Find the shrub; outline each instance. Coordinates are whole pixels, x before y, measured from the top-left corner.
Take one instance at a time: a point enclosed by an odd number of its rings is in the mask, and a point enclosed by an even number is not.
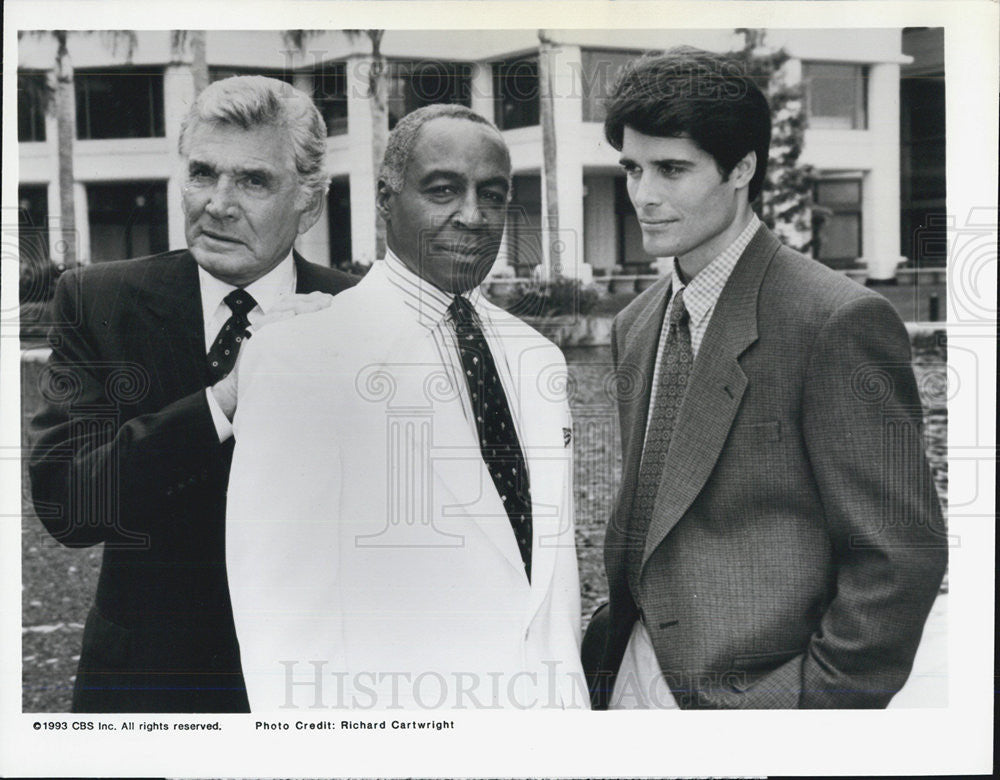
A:
[[[581,315],[589,313],[596,305],[599,295],[593,286],[584,286],[580,280],[561,277],[548,281],[528,282],[518,285],[502,300],[497,303],[519,317],[549,317],[563,315]]]

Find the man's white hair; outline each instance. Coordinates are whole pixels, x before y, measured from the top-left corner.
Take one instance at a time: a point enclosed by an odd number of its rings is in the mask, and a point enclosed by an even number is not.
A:
[[[325,164],[327,129],[322,116],[309,96],[285,82],[264,76],[236,76],[214,82],[202,91],[181,124],[179,149],[182,156],[186,156],[187,138],[199,123],[204,122],[235,126],[245,130],[268,125],[285,129],[289,136],[295,164],[301,183],[310,194],[326,195],[330,179]]]

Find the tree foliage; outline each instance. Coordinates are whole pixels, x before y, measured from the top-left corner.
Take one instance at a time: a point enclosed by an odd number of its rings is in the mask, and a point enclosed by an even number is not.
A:
[[[735,31],[744,37],[744,46],[732,55],[740,61],[767,97],[771,107],[772,121],[772,138],[768,169],[759,203],[760,217],[785,244],[799,251],[808,253],[812,248],[813,237],[812,222],[815,206],[812,200],[812,192],[817,176],[814,166],[800,163],[807,123],[803,84],[790,82],[784,67],[791,56],[782,48],[775,49],[765,44],[765,30],[741,28]]]

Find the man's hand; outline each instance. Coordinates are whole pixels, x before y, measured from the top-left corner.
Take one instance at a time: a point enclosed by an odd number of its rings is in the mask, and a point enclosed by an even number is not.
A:
[[[329,294],[316,291],[306,294],[283,294],[278,297],[274,305],[248,329],[248,335],[252,334],[268,324],[325,308],[331,304],[333,296]],[[232,371],[210,388],[223,413],[232,422],[236,410],[238,393],[237,380],[239,364],[242,354],[242,349]]]

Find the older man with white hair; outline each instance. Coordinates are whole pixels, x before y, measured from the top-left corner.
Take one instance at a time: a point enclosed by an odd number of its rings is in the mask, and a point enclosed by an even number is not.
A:
[[[309,97],[281,81],[255,76],[224,79],[202,91],[182,125],[179,147],[185,167],[182,190],[187,250],[76,269],[61,277],[53,302],[52,355],[43,375],[43,405],[31,424],[30,478],[37,513],[54,539],[71,548],[104,543],[103,563],[94,605],[86,622],[72,706],[76,712],[240,712],[248,709],[226,580],[224,551],[226,490],[233,447],[231,420],[236,405],[230,372],[251,328],[327,305],[331,296],[352,285],[353,277],[307,262],[292,250],[294,241],[320,218],[328,185],[324,162],[327,127]]]

